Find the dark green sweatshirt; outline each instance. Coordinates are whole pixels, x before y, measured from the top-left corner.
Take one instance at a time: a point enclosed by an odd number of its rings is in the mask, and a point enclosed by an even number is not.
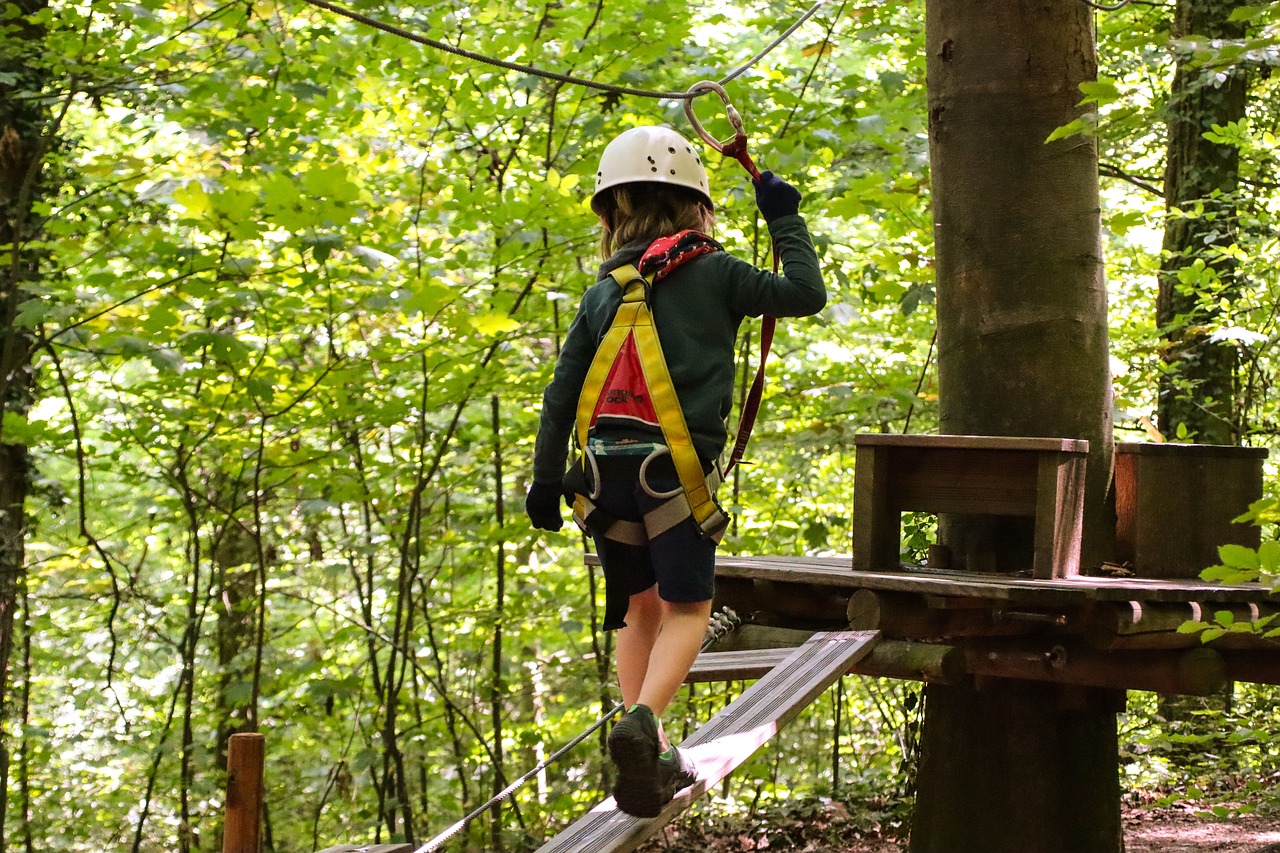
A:
[[[826,294],[817,258],[807,226],[800,214],[776,218],[769,226],[784,271],[779,275],[760,269],[723,251],[704,255],[681,266],[654,286],[651,308],[668,368],[698,455],[707,460],[719,458],[728,437],[727,421],[733,405],[734,363],[738,329],[745,316],[799,317],[815,314],[826,305]],[[620,266],[637,263],[648,244],[639,241],[618,251],[601,266],[596,283],[587,290],[568,332],[551,381],[545,391],[535,450],[534,478],[537,482],[558,483],[564,474],[580,391],[598,346],[621,303],[622,290],[608,274]]]

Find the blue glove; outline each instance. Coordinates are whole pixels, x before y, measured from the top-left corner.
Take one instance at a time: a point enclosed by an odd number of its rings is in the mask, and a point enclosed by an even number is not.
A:
[[[796,188],[770,171],[762,171],[759,180],[754,181],[757,205],[766,223],[787,215],[797,214],[802,195]]]
[[[542,483],[534,481],[529,487],[525,503],[526,512],[535,528],[550,531],[559,531],[563,525],[560,507],[562,493],[560,483]]]

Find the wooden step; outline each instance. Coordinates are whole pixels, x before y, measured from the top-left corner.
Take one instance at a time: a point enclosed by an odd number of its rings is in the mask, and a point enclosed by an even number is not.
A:
[[[619,811],[610,797],[538,849],[540,853],[621,853],[632,850],[687,808],[693,801],[731,773],[861,659],[870,653],[880,636],[878,631],[860,632],[819,632],[793,651],[679,746],[697,765],[699,781],[679,793],[656,818],[636,818]]]

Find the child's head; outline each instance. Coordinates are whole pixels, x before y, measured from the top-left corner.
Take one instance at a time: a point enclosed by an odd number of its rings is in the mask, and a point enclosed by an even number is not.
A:
[[[705,168],[692,146],[676,132],[664,127],[639,127],[627,131],[615,138],[606,148],[601,158],[592,205],[602,224],[601,251],[605,259],[622,246],[642,238],[650,240],[688,229],[710,232],[714,221]]]

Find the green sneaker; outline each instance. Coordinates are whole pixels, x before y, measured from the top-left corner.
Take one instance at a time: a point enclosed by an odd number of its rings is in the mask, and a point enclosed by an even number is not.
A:
[[[656,718],[648,707],[639,705],[626,713],[613,728],[608,738],[608,749],[618,773],[613,793],[616,803],[621,810],[635,817],[656,817],[674,796],[674,775],[670,772],[663,772],[659,757],[659,739]]]
[[[659,755],[659,774],[663,779],[670,778],[673,782],[674,791],[679,791],[697,782],[698,778],[696,764],[684,753],[674,746],[671,746],[671,756]]]

